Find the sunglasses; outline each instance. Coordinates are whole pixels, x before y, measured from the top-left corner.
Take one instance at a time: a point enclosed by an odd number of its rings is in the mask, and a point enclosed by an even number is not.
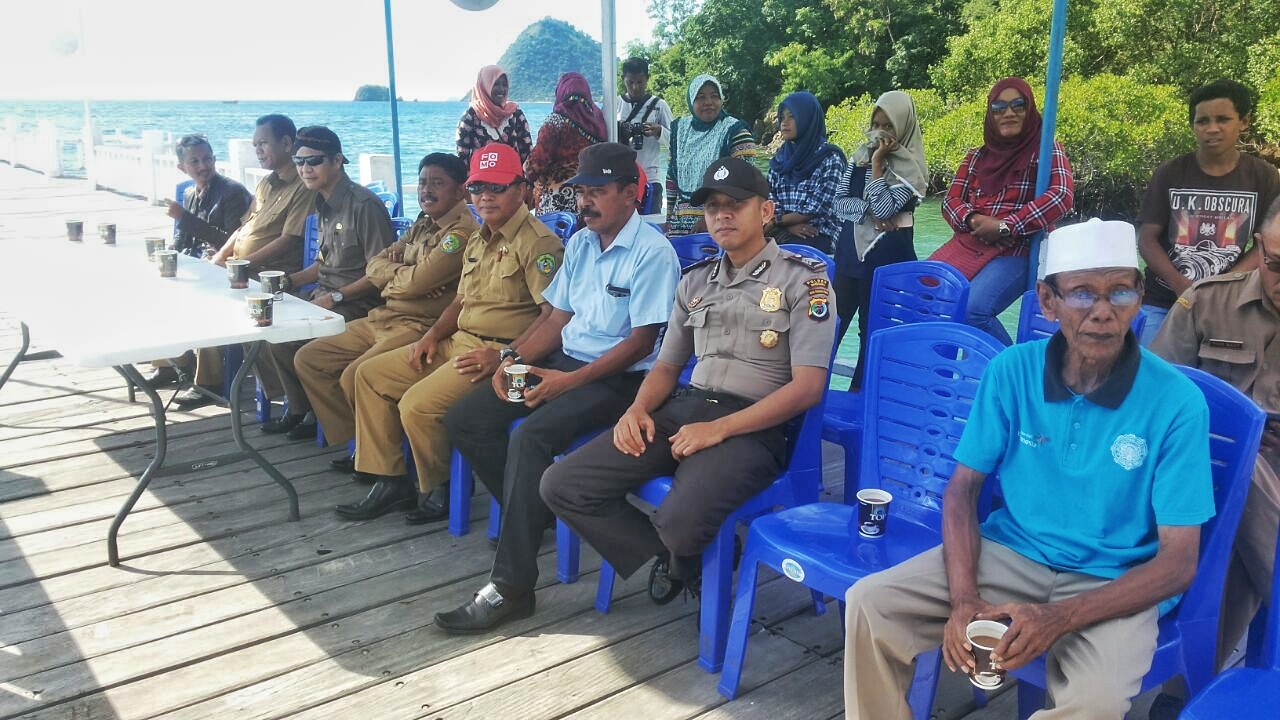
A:
[[[297,167],[305,166],[317,167],[323,164],[328,160],[330,156],[321,154],[322,155],[298,156],[296,155],[292,157],[293,162]]]
[[[1063,293],[1053,286],[1053,293],[1064,300],[1064,304],[1073,309],[1082,310],[1092,308],[1099,299],[1106,298],[1113,307],[1130,307],[1137,303],[1141,297],[1137,289],[1129,288],[1116,289],[1105,295],[1100,295],[1089,290],[1077,289]]]
[[[1269,271],[1276,273],[1280,273],[1280,258],[1273,258],[1267,253],[1265,244],[1263,242],[1261,233],[1254,233],[1255,245],[1259,248],[1262,258],[1263,263]]]
[[[995,101],[989,104],[989,109],[992,114],[999,115],[1003,113],[1006,109],[1012,109],[1016,114],[1020,114],[1026,111],[1028,104],[1027,99],[1019,97],[1009,101]]]
[[[479,182],[467,184],[466,187],[467,192],[473,195],[480,195],[486,192],[496,195],[502,194],[512,187],[519,184],[519,179],[509,184],[503,184]]]

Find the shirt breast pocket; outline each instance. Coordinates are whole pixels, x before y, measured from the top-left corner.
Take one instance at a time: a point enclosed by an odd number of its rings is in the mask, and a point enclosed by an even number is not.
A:
[[[1216,376],[1237,387],[1245,386],[1257,373],[1257,360],[1256,351],[1250,348],[1229,348],[1214,346],[1207,340],[1201,343],[1198,352],[1200,369]]]
[[[745,310],[744,318],[745,334],[739,339],[744,357],[765,360],[773,360],[787,357],[787,334],[790,328],[790,315],[785,312],[766,312],[756,307],[750,307]]]
[[[514,256],[508,255],[497,264],[496,271],[496,290],[501,299],[512,302],[528,301],[531,296],[520,264]]]
[[[614,286],[607,286],[605,294],[600,303],[602,315],[603,331],[608,335],[620,338],[630,330],[630,302],[631,298],[629,289],[624,293],[615,292]]]
[[[683,325],[691,329],[694,342],[694,357],[701,357],[710,353],[709,341],[710,337],[709,316],[709,307],[704,307],[689,312]]]

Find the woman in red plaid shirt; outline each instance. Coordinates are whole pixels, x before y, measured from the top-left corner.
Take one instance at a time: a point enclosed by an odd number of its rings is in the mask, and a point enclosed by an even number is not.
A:
[[[1030,239],[1038,231],[1052,229],[1054,222],[1072,210],[1073,194],[1072,168],[1060,144],[1054,141],[1049,186],[1043,194],[1035,196],[1041,121],[1030,86],[1021,78],[1011,77],[998,81],[988,94],[988,109],[984,119],[984,146],[970,150],[960,164],[943,205],[943,215],[956,233],[929,258],[949,263],[971,280],[967,322],[1009,345],[1013,342],[997,317],[1026,290]]]

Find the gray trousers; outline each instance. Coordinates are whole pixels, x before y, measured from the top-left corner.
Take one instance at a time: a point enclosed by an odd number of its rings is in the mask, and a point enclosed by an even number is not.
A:
[[[891,720],[912,717],[905,698],[912,679],[914,659],[919,653],[939,647],[951,609],[941,545],[892,568],[856,581],[847,594],[844,690],[847,720]],[[1060,638],[1046,654],[1047,701],[1053,708],[1033,714],[1034,719],[1120,720],[1129,709],[1131,698],[1138,694],[1156,646],[1158,613],[1154,607],[1132,615],[1104,621]],[[976,581],[983,599],[996,605],[1011,602],[1043,603],[1062,600],[1106,584],[1107,580],[1082,574],[1058,571],[1033,561],[1001,545],[983,539]]]

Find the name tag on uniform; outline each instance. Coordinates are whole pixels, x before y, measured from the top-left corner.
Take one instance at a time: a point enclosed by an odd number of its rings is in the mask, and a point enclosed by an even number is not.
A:
[[[1235,340],[1211,338],[1206,341],[1210,347],[1232,349],[1244,349],[1244,342],[1240,340]]]

